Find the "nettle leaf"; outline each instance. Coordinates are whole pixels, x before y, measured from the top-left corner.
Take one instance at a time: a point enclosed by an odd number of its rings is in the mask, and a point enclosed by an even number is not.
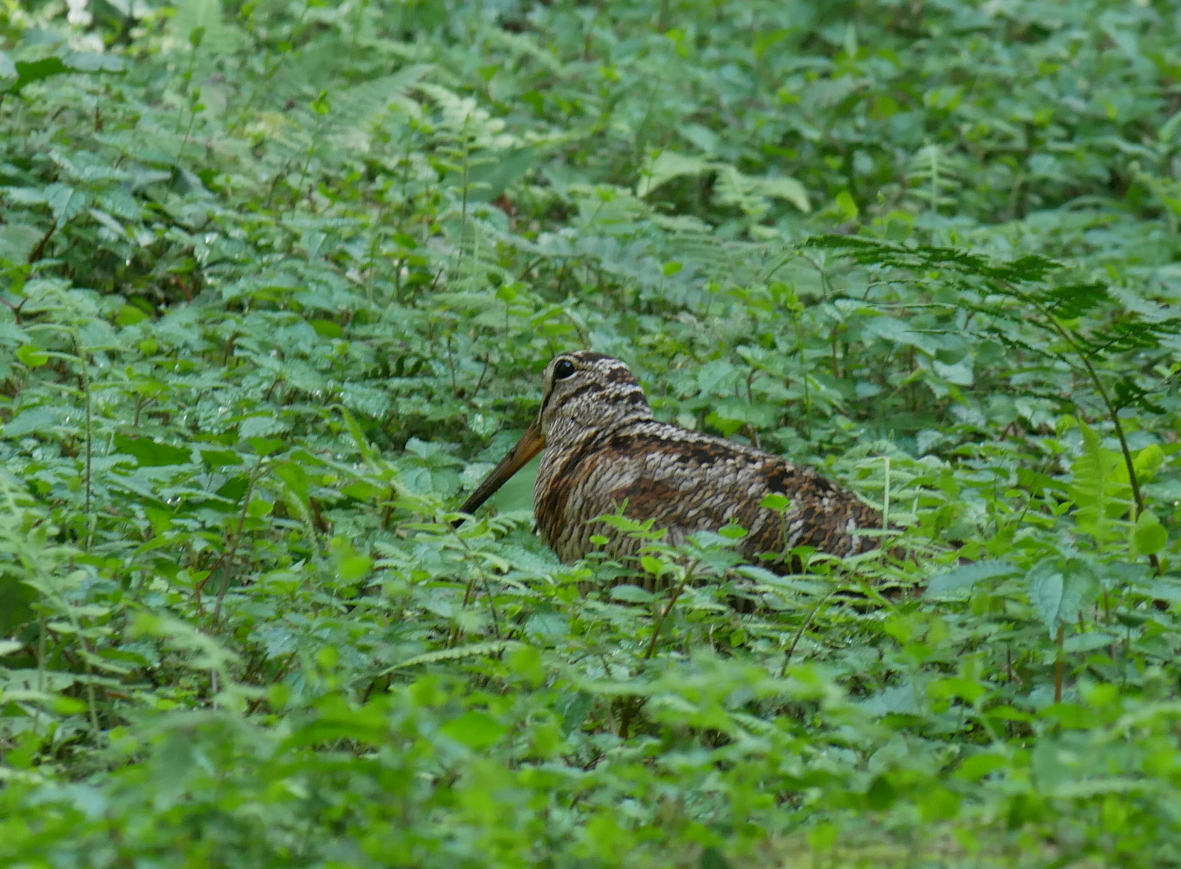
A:
[[[692,177],[713,171],[715,163],[705,158],[664,150],[657,155],[646,168],[635,188],[636,196],[643,198],[660,186],[675,178],[688,176]]]
[[[610,592],[610,596],[613,600],[617,600],[622,602],[644,604],[649,603],[658,596],[636,585],[628,584],[622,584],[612,588]]]
[[[56,222],[60,226],[84,210],[87,206],[88,198],[86,194],[68,185],[56,183],[45,189],[45,200],[52,211]]]
[[[49,359],[49,355],[41,349],[29,344],[23,344],[18,349],[16,355],[17,360],[23,364],[32,368],[45,365]]]
[[[994,578],[1013,575],[1016,571],[1015,566],[1003,561],[982,561],[957,567],[953,570],[934,576],[928,582],[923,596],[935,600],[955,600],[966,599],[977,583]]]
[[[863,325],[863,330],[871,336],[878,337],[890,342],[907,346],[913,346],[929,355],[934,355],[940,347],[933,336],[916,331],[907,323],[896,318],[882,315],[872,318]]]
[[[13,576],[5,575],[6,571],[0,574],[0,631],[10,634],[33,618],[32,606],[39,596],[35,588]],[[9,648],[8,653],[16,650]],[[17,649],[21,646],[18,642]]]
[[[0,434],[7,438],[12,438],[24,436],[34,432],[44,431],[56,425],[63,415],[63,410],[56,407],[40,406],[21,411],[0,428]]]
[[[69,68],[60,57],[55,56],[33,61],[17,61],[13,64],[17,78],[8,87],[9,92],[16,94],[28,85],[40,80],[70,72]]]
[[[462,744],[468,748],[476,751],[486,749],[498,742],[508,732],[508,728],[486,712],[472,710],[444,724],[440,729],[441,734]]]
[[[186,464],[192,461],[192,448],[177,447],[157,442],[149,438],[116,434],[114,440],[116,450],[120,453],[134,457],[139,467],[154,467]]]
[[[1139,451],[1133,458],[1133,466],[1138,480],[1142,483],[1150,482],[1155,476],[1157,472],[1166,462],[1166,456],[1161,447],[1155,444],[1150,444]]]
[[[1059,625],[1074,623],[1083,607],[1090,605],[1100,586],[1094,573],[1087,564],[1079,559],[1065,561],[1054,560],[1040,565],[1031,572],[1028,581],[1030,602],[1051,637],[1055,636]]]
[[[27,262],[32,252],[45,233],[34,226],[21,223],[10,223],[0,227],[0,261],[6,261],[10,263],[22,263]]]
[[[1152,511],[1146,510],[1138,517],[1135,527],[1133,537],[1136,553],[1147,555],[1158,553],[1168,544],[1168,534],[1167,530]]]

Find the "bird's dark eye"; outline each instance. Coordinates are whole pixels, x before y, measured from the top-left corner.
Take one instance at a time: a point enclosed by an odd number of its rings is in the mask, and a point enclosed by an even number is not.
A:
[[[575,366],[569,359],[561,359],[555,364],[554,371],[554,379],[559,380],[566,379],[575,373]]]

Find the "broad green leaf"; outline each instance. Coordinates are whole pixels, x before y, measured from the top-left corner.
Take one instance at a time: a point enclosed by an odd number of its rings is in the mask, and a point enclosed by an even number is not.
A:
[[[244,438],[245,441],[258,456],[265,457],[281,451],[289,445],[285,441],[275,438],[252,437]]]
[[[88,51],[70,53],[65,59],[71,69],[81,72],[122,72],[128,67],[124,58],[114,54]]]
[[[22,263],[27,262],[30,256],[45,233],[34,226],[21,223],[9,223],[0,227],[0,261],[6,261],[12,263]]]
[[[966,599],[975,585],[982,581],[1016,573],[1014,566],[1002,561],[981,561],[960,566],[950,571],[934,576],[928,582],[923,596],[935,600],[951,600]]]
[[[173,446],[157,442],[149,438],[116,434],[114,438],[115,447],[118,452],[134,457],[139,467],[154,467],[187,464],[192,461],[192,448]]]
[[[835,197],[835,204],[838,211],[843,215],[844,219],[849,221],[856,220],[859,214],[859,210],[852,196],[846,191],[842,191]]]
[[[776,493],[770,493],[763,498],[760,504],[763,508],[779,511],[785,510],[791,503],[789,498],[783,495]]]
[[[690,155],[685,155],[665,149],[659,153],[641,176],[636,186],[636,196],[643,198],[660,186],[677,177],[696,176],[712,171],[713,165],[710,160]]]
[[[938,350],[938,346],[932,337],[916,331],[905,322],[889,316],[879,316],[871,319],[865,324],[864,329],[869,335],[880,337],[894,343],[913,346],[929,354],[933,354]]]
[[[22,411],[17,414],[0,428],[0,435],[6,438],[12,438],[24,436],[34,432],[43,431],[57,424],[61,415],[57,408],[42,406]]]
[[[660,559],[650,556],[641,556],[641,565],[645,571],[659,577],[669,569],[668,565]]]
[[[23,364],[32,368],[43,366],[48,362],[49,358],[48,354],[38,348],[28,344],[24,344],[17,349],[16,358]]]
[[[1029,576],[1029,589],[1030,603],[1046,628],[1050,637],[1054,637],[1059,625],[1074,623],[1081,609],[1093,596],[1097,585],[1092,574],[1084,568],[1080,561],[1073,560],[1060,565],[1045,563],[1034,569]]]
[[[791,204],[802,213],[807,214],[811,213],[811,207],[806,189],[803,184],[793,178],[781,177],[760,178],[757,187],[764,195],[785,200]]]
[[[227,450],[200,449],[202,459],[206,466],[212,469],[241,465],[243,461],[241,457],[238,453]]]
[[[350,583],[359,581],[368,575],[372,568],[372,559],[366,556],[354,554],[337,560],[337,571],[343,582]]]
[[[472,710],[444,724],[440,729],[441,734],[460,743],[473,750],[483,750],[495,744],[507,733],[507,728],[486,712]]]
[[[1133,463],[1138,480],[1141,484],[1151,481],[1166,460],[1163,450],[1157,444],[1150,444],[1139,451],[1134,456]]]
[[[321,319],[317,319],[310,322],[318,335],[322,337],[334,339],[343,337],[343,331],[339,325],[332,321]]]
[[[7,89],[16,94],[29,84],[71,71],[60,57],[47,57],[36,61],[15,61],[16,80]]]
[[[133,305],[123,305],[116,316],[115,321],[117,325],[124,326],[130,326],[148,319],[148,314],[137,306]]]
[[[1159,552],[1168,544],[1168,530],[1163,526],[1152,511],[1146,510],[1138,518],[1135,526],[1134,535],[1135,548],[1138,553],[1145,555],[1153,554]]]
[[[46,201],[50,208],[59,227],[83,211],[87,204],[87,196],[82,192],[68,185],[56,183],[49,186],[46,190]]]
[[[20,627],[33,619],[32,603],[37,599],[37,591],[29,585],[12,575],[0,574],[0,630],[7,634],[13,633]],[[9,654],[23,645],[17,642],[14,648],[10,648],[3,654]]]
[[[614,600],[630,603],[649,603],[654,599],[655,595],[638,586],[630,584],[618,585],[611,589],[610,597]]]

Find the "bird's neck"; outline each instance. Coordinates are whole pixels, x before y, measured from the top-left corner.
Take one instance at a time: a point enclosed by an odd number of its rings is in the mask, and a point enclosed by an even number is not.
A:
[[[546,432],[546,453],[552,455],[579,452],[605,441],[621,430],[636,424],[654,420],[650,408],[645,405],[630,407],[619,413],[602,413],[603,408],[589,407],[583,412],[566,415],[552,421]],[[595,414],[596,408],[601,413]]]

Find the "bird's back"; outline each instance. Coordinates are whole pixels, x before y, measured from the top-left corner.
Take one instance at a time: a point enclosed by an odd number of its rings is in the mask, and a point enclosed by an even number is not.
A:
[[[589,538],[601,534],[612,541],[611,549],[619,557],[634,555],[644,542],[619,536],[613,527],[592,520],[622,510],[625,516],[638,521],[654,520],[654,528],[667,530],[665,541],[675,545],[698,531],[716,531],[733,522],[747,531],[738,548],[751,561],[767,553],[780,556],[798,546],[809,546],[841,557],[877,547],[877,538],[855,534],[858,529],[881,529],[881,515],[846,489],[830,481],[809,467],[796,465],[770,453],[664,423],[646,419],[582,440],[565,450],[550,448],[545,451],[534,490],[534,512],[540,534],[562,561],[570,563],[594,550]],[[762,506],[767,495],[780,494],[790,501],[785,511]],[[767,562],[773,567],[785,567],[783,558]]]

